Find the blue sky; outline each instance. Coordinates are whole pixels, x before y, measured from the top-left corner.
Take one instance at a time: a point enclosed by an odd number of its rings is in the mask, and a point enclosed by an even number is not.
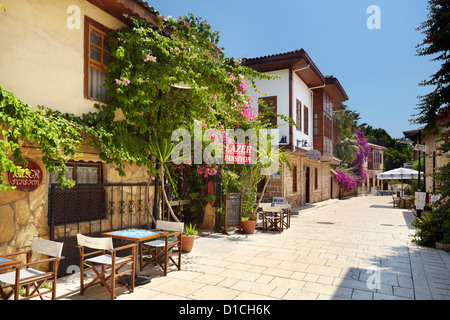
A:
[[[147,2],[163,15],[176,18],[190,13],[207,20],[213,30],[220,31],[220,45],[225,48],[226,55],[230,57],[251,58],[286,52],[303,48],[309,55],[324,75],[333,75],[338,78],[350,98],[346,103],[349,109],[359,112],[361,116],[360,123],[366,123],[375,128],[383,128],[394,138],[401,138],[404,131],[419,128],[409,122],[419,100],[416,96],[428,94],[430,88],[419,87],[418,83],[428,78],[439,69],[439,65],[430,61],[429,57],[417,57],[415,46],[422,42],[424,35],[415,29],[427,18],[427,0],[280,0],[276,1],[260,0],[228,0],[224,1],[188,0],[148,0]],[[366,9],[371,5],[376,5],[380,8],[381,18],[381,29],[370,30],[365,24],[371,15]]]

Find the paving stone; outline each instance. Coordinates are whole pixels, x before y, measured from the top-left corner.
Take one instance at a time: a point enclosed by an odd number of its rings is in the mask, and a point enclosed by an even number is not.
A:
[[[228,236],[217,234],[198,238],[191,253],[183,254],[182,270],[171,269],[167,276],[163,276],[159,268],[147,267],[143,272],[154,276],[150,283],[137,287],[133,294],[119,293],[118,300],[138,299],[165,300],[197,299],[244,300],[250,299],[341,300],[433,300],[450,300],[450,254],[445,251],[421,247],[411,243],[410,235],[415,232],[406,225],[412,220],[412,212],[392,208],[389,197],[367,197],[352,198],[341,201],[336,199],[326,201],[318,208],[298,210],[299,214],[291,220],[291,227],[281,234],[256,232],[252,235],[232,234]],[[57,295],[60,300],[76,299],[107,300],[109,296],[102,287],[94,288],[84,296],[67,281],[59,279]],[[331,222],[334,224],[321,224],[317,222]]]

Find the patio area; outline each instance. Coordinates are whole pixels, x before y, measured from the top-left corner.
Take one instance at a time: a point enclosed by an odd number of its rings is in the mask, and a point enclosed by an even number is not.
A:
[[[141,273],[152,275],[151,283],[136,287],[134,293],[118,292],[118,300],[322,300],[450,300],[450,254],[444,251],[412,245],[410,236],[415,231],[409,226],[414,216],[411,210],[393,209],[392,197],[362,196],[341,201],[330,200],[303,208],[292,208],[291,227],[282,233],[257,231],[253,236],[234,233],[227,235],[213,233],[196,239],[193,251],[183,255],[181,269],[171,268],[166,277],[160,268],[148,266]],[[78,274],[59,279],[57,294],[57,300],[109,300],[108,293],[100,287],[86,292],[84,296],[79,294],[79,281]]]

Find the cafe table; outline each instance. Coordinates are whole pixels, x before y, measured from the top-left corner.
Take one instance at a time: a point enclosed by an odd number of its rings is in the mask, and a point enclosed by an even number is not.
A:
[[[144,242],[162,237],[168,236],[168,232],[157,230],[135,229],[126,229],[114,231],[105,232],[100,235],[106,237],[111,237],[117,239],[136,242],[138,245],[140,268],[143,264],[142,249],[142,243]],[[138,264],[136,262],[136,272],[135,285],[141,285],[150,282],[152,278],[142,275],[138,275],[139,270],[142,269],[137,267]]]
[[[20,260],[14,259],[10,257],[0,255],[0,270],[4,269],[8,269],[13,267],[22,263]]]
[[[15,259],[12,258],[7,255],[0,255],[0,273],[2,273],[2,270],[5,270],[13,268],[18,265],[22,264],[22,261]],[[7,295],[3,292],[2,288],[0,288],[0,298],[2,299],[6,299]]]

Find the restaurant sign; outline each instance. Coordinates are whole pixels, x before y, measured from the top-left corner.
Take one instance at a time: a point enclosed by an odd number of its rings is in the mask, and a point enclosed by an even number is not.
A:
[[[321,153],[320,151],[316,150],[309,150],[308,152],[307,150],[306,156],[312,159],[316,159],[316,160],[320,158],[322,154]]]
[[[226,145],[223,161],[228,164],[240,164],[249,165],[253,164],[254,158],[254,152],[252,144],[245,144],[237,143],[235,144],[231,143]]]
[[[25,174],[21,177],[14,173],[9,173],[9,181],[11,186],[15,186],[18,190],[23,191],[33,191],[38,188],[41,184],[43,179],[43,172],[39,165],[32,161],[28,160],[28,166],[29,174]]]

